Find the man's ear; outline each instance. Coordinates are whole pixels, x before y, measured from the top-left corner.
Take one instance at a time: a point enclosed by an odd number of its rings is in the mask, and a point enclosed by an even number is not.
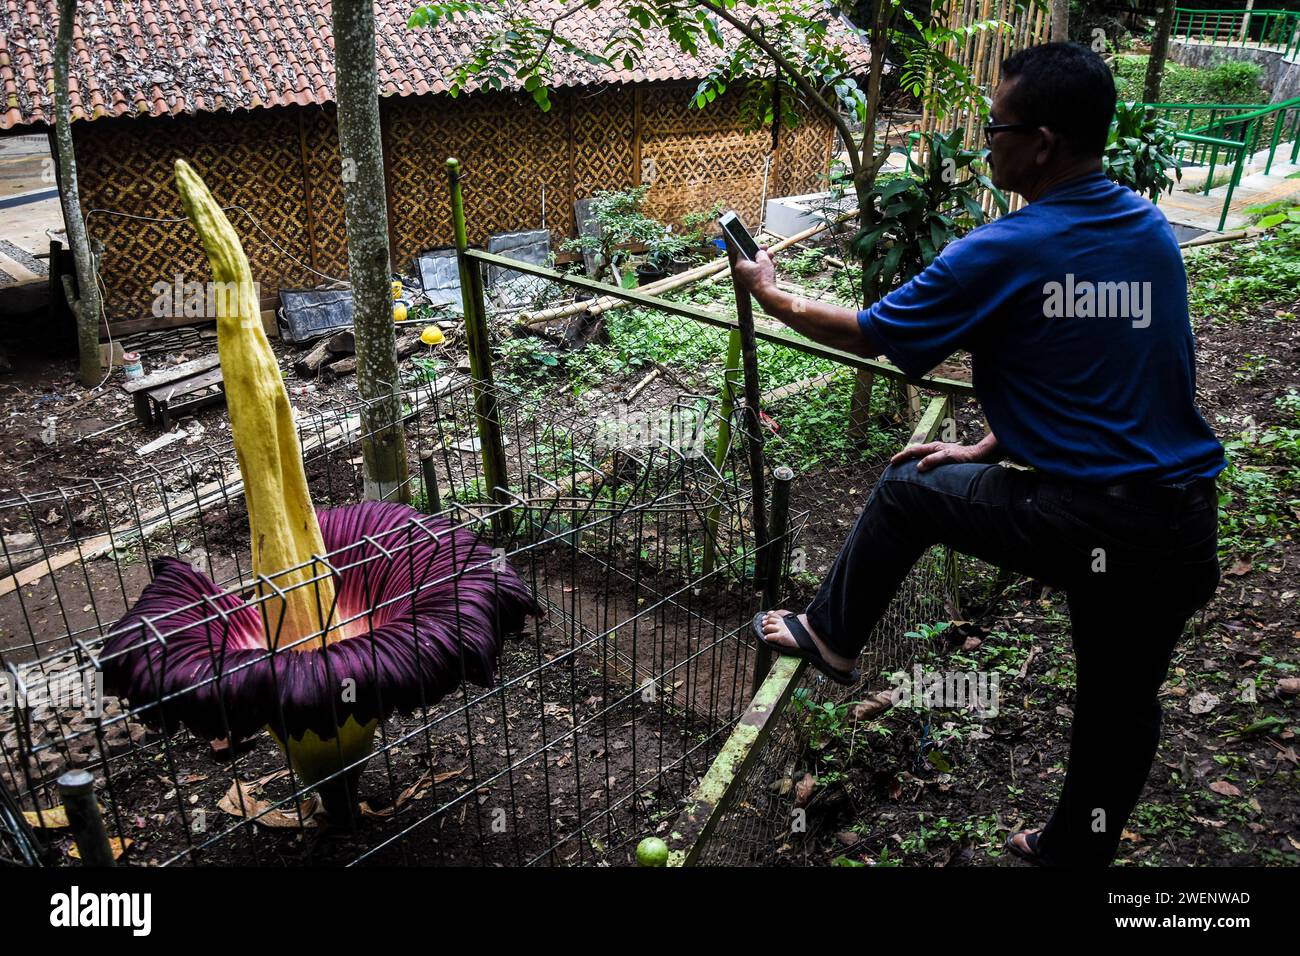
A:
[[[1042,138],[1041,145],[1036,153],[1035,162],[1037,166],[1044,166],[1050,163],[1053,157],[1060,151],[1062,144],[1060,137],[1055,131],[1044,126],[1038,128],[1037,132]]]

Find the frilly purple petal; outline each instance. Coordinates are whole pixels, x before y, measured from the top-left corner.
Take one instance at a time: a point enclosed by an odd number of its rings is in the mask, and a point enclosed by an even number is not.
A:
[[[186,563],[167,557],[154,562],[155,576],[130,612],[109,630],[102,657],[106,688],[128,699],[146,721],[172,729],[182,724],[204,739],[242,738],[266,726],[298,738],[309,728],[327,739],[350,716],[362,723],[434,704],[465,680],[490,688],[504,636],[521,629],[526,616],[541,614],[534,597],[515,572],[472,532],[398,504],[368,502],[318,512],[329,563],[338,571],[336,621],[342,621],[345,638],[320,649],[267,651],[260,611],[234,595],[225,594]],[[280,635],[282,649],[302,635]]]

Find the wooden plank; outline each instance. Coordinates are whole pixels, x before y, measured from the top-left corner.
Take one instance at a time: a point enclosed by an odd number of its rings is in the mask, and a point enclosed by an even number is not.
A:
[[[552,269],[502,257],[471,248],[464,253],[469,259],[518,271],[601,294],[608,298],[690,319],[718,328],[729,330],[738,328],[737,319],[694,305],[671,301],[634,289],[620,289],[585,277],[562,274]],[[854,368],[875,372],[892,379],[935,391],[961,395],[973,395],[974,389],[971,383],[937,376],[911,377],[890,363],[863,357],[825,346],[780,330],[756,327],[757,338]]]
[[[159,387],[209,370],[219,366],[219,355],[215,353],[208,356],[192,360],[154,372],[139,379],[128,381],[122,387],[127,394],[153,390]]]
[[[736,783],[743,780],[775,728],[807,664],[806,660],[789,656],[780,656],[774,665],[671,829],[667,841],[669,851],[668,866],[691,866],[697,861],[710,836],[735,796]]]
[[[181,397],[222,382],[223,378],[222,369],[218,366],[200,374],[177,381],[165,384],[151,390],[147,393],[151,399],[160,402],[166,402],[175,397]]]

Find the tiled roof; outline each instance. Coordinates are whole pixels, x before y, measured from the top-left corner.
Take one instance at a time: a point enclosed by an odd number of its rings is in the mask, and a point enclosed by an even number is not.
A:
[[[73,117],[165,115],[295,104],[324,104],[334,100],[334,70],[330,7],[292,0],[80,0],[70,87]],[[445,92],[453,70],[471,50],[474,38],[490,28],[484,19],[462,20],[433,29],[408,29],[407,19],[418,0],[375,0],[377,23],[377,65],[381,96],[399,96]],[[0,128],[53,121],[53,50],[57,20],[57,0],[0,0]],[[697,59],[684,55],[664,33],[649,41],[635,70],[609,70],[562,52],[553,53],[553,86],[701,79],[714,62],[709,51]],[[601,50],[622,18],[605,2],[573,13],[561,22],[558,33],[588,49]],[[538,20],[573,9],[576,0],[529,0]],[[868,53],[844,25],[835,25],[853,59],[865,71]]]

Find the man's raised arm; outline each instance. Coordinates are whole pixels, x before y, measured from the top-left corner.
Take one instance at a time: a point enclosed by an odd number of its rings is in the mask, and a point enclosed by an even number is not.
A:
[[[776,284],[774,266],[765,246],[760,248],[756,262],[742,259],[732,262],[733,279],[749,291],[767,313],[801,334],[821,344],[843,351],[867,357],[875,357],[884,353],[879,343],[870,338],[860,323],[856,311],[831,304],[794,296],[780,289]]]

